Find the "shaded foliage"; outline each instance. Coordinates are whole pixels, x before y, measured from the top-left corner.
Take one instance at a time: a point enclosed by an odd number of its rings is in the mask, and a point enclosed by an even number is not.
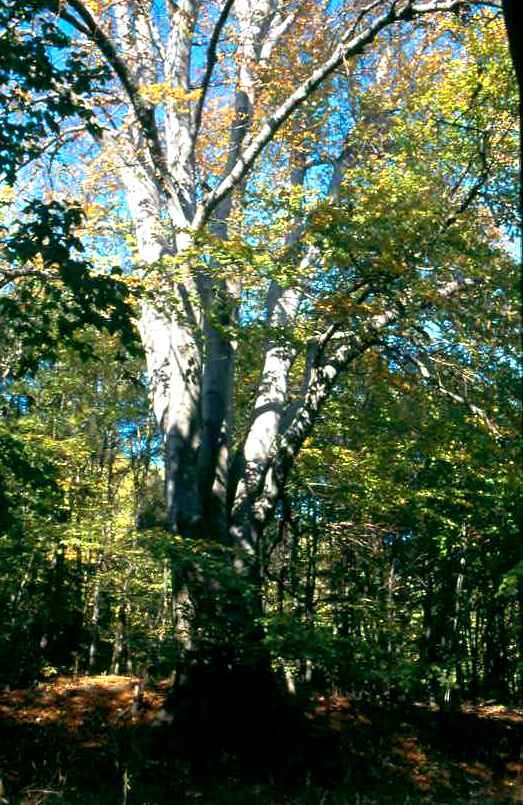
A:
[[[23,209],[21,217],[12,223],[0,239],[0,275],[8,291],[0,296],[4,347],[7,359],[11,349],[17,357],[13,369],[18,375],[36,367],[41,359],[53,359],[61,343],[72,345],[85,355],[89,353],[89,342],[82,337],[81,329],[90,325],[106,330],[111,334],[118,333],[123,347],[136,352],[139,346],[132,322],[132,298],[120,270],[115,268],[110,275],[94,271],[91,263],[82,256],[84,248],[76,233],[83,220],[81,208],[77,205],[54,201],[47,203],[34,200]]]
[[[108,77],[106,68],[92,62],[87,51],[76,48],[71,51],[71,40],[60,23],[61,18],[45,15],[35,36],[35,23],[40,15],[50,10],[60,12],[59,3],[36,0],[21,3],[14,0],[4,0],[0,8],[0,134],[0,159],[3,177],[10,185],[14,182],[20,168],[45,151],[48,138],[59,137],[65,119],[74,117],[80,120],[87,131],[96,136],[100,130],[89,102],[89,93]]]

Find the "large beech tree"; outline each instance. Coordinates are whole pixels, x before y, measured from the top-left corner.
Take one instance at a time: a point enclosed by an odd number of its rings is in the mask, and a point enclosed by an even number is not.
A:
[[[265,532],[299,452],[342,374],[369,349],[381,349],[385,336],[405,344],[437,310],[442,320],[458,315],[464,299],[477,293],[479,266],[489,253],[457,236],[462,220],[485,204],[501,135],[471,113],[483,89],[482,72],[468,74],[456,116],[449,98],[444,99],[449,118],[438,125],[464,131],[463,162],[458,165],[456,142],[446,141],[452,156],[424,192],[428,206],[439,192],[441,204],[430,213],[425,230],[414,216],[413,238],[400,256],[377,251],[373,243],[347,235],[373,175],[360,170],[394,161],[396,115],[408,113],[407,59],[430,65],[439,46],[451,60],[462,45],[460,29],[475,25],[486,5],[458,0],[338,0],[227,0],[203,3],[196,0],[62,0],[30,4],[36,19],[51,14],[113,77],[90,100],[99,124],[90,132],[97,140],[106,170],[123,190],[136,241],[134,264],[144,286],[138,324],[146,355],[152,405],[164,438],[167,521],[171,532],[185,537],[213,539],[236,549],[236,568],[257,573]],[[264,321],[257,338],[257,380],[247,406],[242,394],[245,378],[238,366],[245,324],[257,316]],[[374,200],[382,221],[398,202],[393,182],[380,173],[380,197]],[[494,236],[496,211],[480,216],[477,243]],[[396,86],[396,110],[385,99],[394,95],[395,60],[404,67]],[[415,171],[411,176],[413,199],[417,190]]]

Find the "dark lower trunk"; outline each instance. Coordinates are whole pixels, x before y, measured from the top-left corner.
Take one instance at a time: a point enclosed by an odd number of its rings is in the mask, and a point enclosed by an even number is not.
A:
[[[205,772],[228,756],[237,756],[245,763],[266,764],[270,759],[271,736],[281,728],[281,714],[284,703],[283,693],[272,671],[269,659],[265,652],[236,647],[226,642],[222,645],[188,653],[178,670],[175,685],[170,698],[170,706],[173,711],[177,733],[181,738],[184,751],[188,754],[195,771]]]
[[[260,589],[254,572],[237,574],[232,563],[223,568],[221,572],[205,573],[201,562],[185,568],[184,585],[178,584],[191,601],[185,611],[186,639],[181,641],[174,686],[168,697],[168,708],[173,714],[178,749],[187,754],[195,773],[207,773],[227,757],[237,757],[243,765],[273,765],[280,752],[275,736],[283,735],[288,725],[297,719],[291,713],[285,686],[273,671],[261,621]]]

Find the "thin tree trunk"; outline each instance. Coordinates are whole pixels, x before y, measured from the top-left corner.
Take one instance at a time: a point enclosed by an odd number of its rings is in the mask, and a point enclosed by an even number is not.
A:
[[[98,640],[98,630],[100,614],[100,603],[101,587],[99,573],[102,559],[97,562],[95,573],[93,596],[92,612],[90,622],[90,639],[88,655],[88,670],[92,673],[95,668],[97,660]]]

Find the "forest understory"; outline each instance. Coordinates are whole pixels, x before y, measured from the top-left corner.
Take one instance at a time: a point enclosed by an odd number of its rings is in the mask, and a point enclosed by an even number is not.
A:
[[[523,801],[523,711],[485,702],[446,712],[424,704],[394,705],[355,701],[342,695],[312,696],[304,708],[305,719],[274,723],[272,735],[251,735],[240,751],[217,750],[206,743],[205,724],[201,724],[200,752],[190,757],[176,728],[176,712],[168,718],[163,707],[168,681],[145,687],[142,694],[139,678],[111,675],[94,676],[63,676],[31,688],[4,691],[0,696],[0,766],[2,803],[26,805],[60,802],[68,805],[118,803],[157,805],[165,803],[259,803],[263,805],[341,805],[345,803],[435,803],[439,805],[469,803],[510,803]],[[271,750],[253,755],[253,747],[263,744]],[[238,705],[249,710],[249,702],[230,702],[231,709]]]

